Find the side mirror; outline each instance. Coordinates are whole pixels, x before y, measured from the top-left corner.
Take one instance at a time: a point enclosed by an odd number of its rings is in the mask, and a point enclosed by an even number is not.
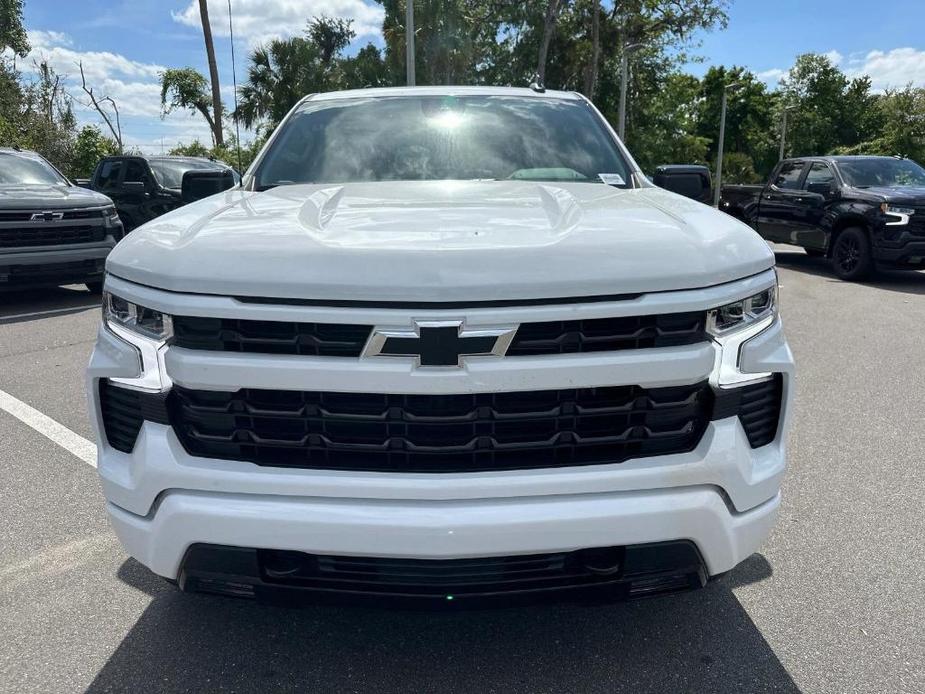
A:
[[[817,194],[827,198],[834,196],[836,190],[833,184],[824,182],[817,183],[809,183],[806,188],[807,192]]]
[[[199,200],[232,188],[235,184],[234,173],[229,169],[221,170],[189,170],[183,174],[181,186],[181,200],[185,204]]]
[[[653,178],[654,185],[706,204],[710,204],[712,188],[711,176],[708,168],[704,166],[692,165],[664,165],[658,167]]]
[[[146,192],[146,187],[144,183],[139,181],[126,181],[122,183],[121,188],[122,192],[139,195],[144,195]]]
[[[91,179],[83,178],[78,178],[73,180],[76,186],[89,189],[91,188]]]

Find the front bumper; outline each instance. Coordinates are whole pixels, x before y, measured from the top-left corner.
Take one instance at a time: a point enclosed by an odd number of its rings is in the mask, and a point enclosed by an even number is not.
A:
[[[132,453],[111,449],[103,435],[97,385],[100,378],[131,377],[140,369],[136,350],[103,328],[88,373],[91,412],[99,443],[99,470],[113,525],[129,553],[161,576],[177,579],[189,547],[200,544],[349,556],[436,560],[549,553],[683,540],[694,542],[709,575],[724,573],[755,551],[772,528],[780,502],[779,489],[785,466],[785,444],[792,391],[792,358],[778,321],[743,346],[738,364],[743,371],[782,373],[784,382],[783,412],[773,443],[752,449],[736,416],[710,422],[697,448],[687,453],[629,460],[621,464],[500,472],[427,474],[285,469],[194,457],[186,453],[170,426],[145,421]],[[718,366],[713,345],[474,362],[459,370],[417,374],[394,362],[364,364],[349,360],[203,353],[169,348],[162,360],[171,382],[187,387],[218,390],[230,387],[310,389],[386,392],[469,392],[633,384],[649,387],[694,383],[710,378]],[[721,296],[695,296],[699,291],[679,293],[673,306],[663,294],[652,298],[670,309],[733,300],[754,289],[747,284],[723,289]],[[177,313],[181,299],[135,286],[118,290],[147,305]],[[331,309],[250,307],[253,312],[317,312]],[[588,311],[634,310],[597,304]]]
[[[925,266],[925,227],[920,223],[916,223],[912,228],[904,226],[885,226],[879,233],[874,235],[874,244],[873,253],[875,261],[879,264],[885,266],[890,266],[901,269],[920,269]]]
[[[116,239],[110,236],[102,243],[78,247],[70,246],[51,247],[26,251],[12,251],[0,249],[0,290],[13,290],[39,286],[53,286],[91,282],[101,282],[104,278],[105,259],[116,243]]]

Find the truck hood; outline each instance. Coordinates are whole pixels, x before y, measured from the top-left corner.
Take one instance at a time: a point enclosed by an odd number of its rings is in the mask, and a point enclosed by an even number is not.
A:
[[[34,210],[50,210],[66,208],[76,208],[106,205],[111,205],[112,201],[105,195],[80,187],[49,184],[41,185],[0,185],[0,209],[5,210],[29,209]]]
[[[917,205],[925,205],[925,187],[915,186],[878,187],[858,188],[853,188],[860,196],[871,197],[891,203]]]
[[[107,270],[124,279],[168,290],[225,295],[323,300],[394,301],[448,301],[517,300],[608,295],[704,287],[755,274],[773,266],[774,255],[756,233],[731,217],[699,203],[657,188],[627,190],[591,183],[552,184],[522,181],[482,182],[437,181],[282,186],[260,193],[230,190],[166,214],[129,234],[109,256]]]

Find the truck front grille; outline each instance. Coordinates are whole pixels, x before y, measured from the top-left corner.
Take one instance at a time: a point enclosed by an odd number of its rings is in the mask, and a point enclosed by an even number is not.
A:
[[[711,417],[713,401],[712,388],[705,382],[689,386],[651,389],[631,386],[545,391],[451,395],[367,394],[244,389],[234,392],[197,391],[175,386],[169,401],[170,420],[182,444],[190,454],[202,457],[246,461],[267,466],[388,472],[469,472],[619,463],[631,458],[687,452],[697,445]]]
[[[507,352],[507,356],[527,356],[624,350],[694,344],[708,340],[704,327],[705,315],[702,311],[685,313],[560,321],[523,323],[519,327]],[[196,350],[343,357],[359,357],[373,328],[371,325],[310,323],[174,316],[175,346]]]
[[[175,316],[173,320],[174,344],[179,347],[198,350],[318,356],[359,357],[372,328],[368,325],[308,323]]]
[[[27,226],[0,228],[0,248],[15,248],[102,242],[106,236],[106,229],[101,225],[88,225],[54,226]]]

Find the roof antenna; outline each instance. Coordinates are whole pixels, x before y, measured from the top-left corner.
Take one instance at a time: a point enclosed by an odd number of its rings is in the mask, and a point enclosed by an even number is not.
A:
[[[231,0],[228,0],[229,26],[231,49],[233,88],[234,105],[235,111],[233,115],[233,119],[235,123],[236,139],[236,151],[238,170],[238,175],[243,175],[241,156],[240,130],[239,125],[235,60]]]
[[[540,76],[537,71],[533,76],[529,88],[533,91],[539,93],[545,93],[545,87],[542,82]]]

